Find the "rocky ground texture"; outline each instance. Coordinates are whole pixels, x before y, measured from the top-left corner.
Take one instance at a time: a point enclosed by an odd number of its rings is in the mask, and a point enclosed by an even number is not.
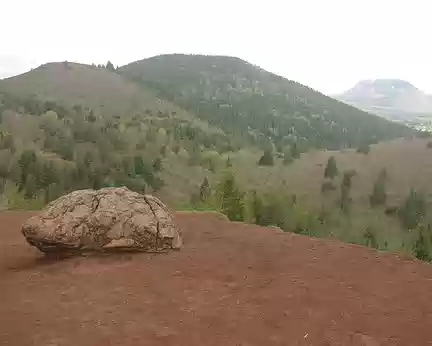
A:
[[[41,212],[34,216],[24,223],[22,231],[28,242],[43,252],[68,253],[121,250],[131,250],[156,251],[181,248],[181,238],[178,227],[167,207],[158,198],[148,195],[142,195],[124,188],[105,188],[98,190],[83,190],[75,191],[52,202]]]
[[[26,213],[2,213],[0,220],[0,346],[81,346],[204,345],[209,346],[232,345],[256,346],[269,345],[363,345],[372,346],[381,345],[424,346],[432,343],[432,265],[398,257],[359,246],[310,238],[245,224],[228,222],[216,214],[186,213],[174,214],[183,234],[184,245],[181,250],[167,253],[121,253],[71,257],[61,261],[48,259],[35,248],[28,245],[21,233],[21,224],[32,215]]]

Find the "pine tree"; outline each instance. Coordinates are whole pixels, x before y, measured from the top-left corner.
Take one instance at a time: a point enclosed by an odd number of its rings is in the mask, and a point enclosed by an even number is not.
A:
[[[209,199],[211,194],[211,190],[209,182],[207,177],[205,177],[201,185],[200,186],[199,198],[200,202],[205,204],[207,203]]]
[[[26,180],[24,188],[24,194],[26,198],[32,198],[36,196],[37,189],[37,185],[36,180],[34,176],[30,174],[26,178]]]
[[[30,173],[33,173],[32,170],[37,158],[35,152],[32,150],[25,150],[21,155],[18,161],[18,166],[20,169],[20,176],[18,184],[19,186],[19,191],[20,191],[25,188],[25,185],[28,177]]]
[[[111,71],[114,72],[115,70],[115,68],[113,64],[109,61],[108,61],[106,65],[106,68]]]
[[[384,168],[380,173],[375,183],[374,184],[373,191],[370,197],[370,203],[371,207],[374,207],[380,205],[384,205],[386,202],[387,197],[386,190],[386,185],[385,185],[387,177],[387,172]]]
[[[229,220],[236,221],[243,221],[244,216],[243,194],[237,186],[235,180],[234,174],[232,172],[228,172],[223,178],[219,184],[218,189],[220,199],[221,207],[221,211],[227,216]]]
[[[343,212],[348,213],[350,208],[351,203],[351,199],[350,195],[352,183],[352,177],[356,174],[355,171],[348,171],[344,173],[343,179],[341,185],[341,190],[340,207]]]
[[[264,207],[263,203],[261,199],[258,195],[256,191],[252,191],[252,202],[251,200],[253,216],[257,225],[264,225]]]
[[[338,170],[336,160],[334,156],[331,156],[328,160],[327,165],[325,169],[324,176],[326,178],[334,179],[338,174]]]

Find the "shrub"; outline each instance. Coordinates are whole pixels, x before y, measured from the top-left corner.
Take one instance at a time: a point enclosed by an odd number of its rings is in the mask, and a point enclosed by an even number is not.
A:
[[[201,185],[200,184],[199,197],[200,202],[205,204],[209,199],[211,194],[211,190],[209,182],[207,177],[205,177]]]
[[[397,213],[399,208],[396,206],[389,206],[384,210],[386,211],[384,211],[386,215],[391,216],[389,215],[393,215]]]
[[[334,178],[338,175],[338,170],[335,157],[333,156],[331,156],[328,160],[326,168],[325,167],[324,177],[327,178],[333,179]]]
[[[378,242],[377,240],[376,233],[373,228],[369,227],[367,227],[363,235],[363,236],[365,243],[366,246],[371,247],[377,249],[379,248]]]
[[[244,217],[244,208],[243,199],[244,195],[242,191],[238,188],[236,183],[234,174],[231,172],[227,172],[222,178],[218,186],[217,190],[220,200],[220,210],[232,221],[243,221]]]
[[[362,146],[357,149],[357,153],[361,153],[366,155],[370,153],[371,147],[369,145],[365,145],[363,146]]]
[[[386,188],[385,184],[387,177],[387,172],[384,168],[380,173],[375,183],[374,184],[373,191],[370,197],[370,203],[371,207],[374,207],[379,205],[383,205],[385,204],[387,199]]]
[[[408,229],[412,229],[416,228],[425,215],[426,213],[426,203],[423,195],[412,189],[410,193],[399,210],[399,217],[403,226]]]
[[[416,258],[425,261],[432,261],[432,255],[431,236],[432,235],[428,234],[427,230],[422,228],[423,229],[420,229],[418,233],[418,237],[414,244],[413,248],[413,252]]]

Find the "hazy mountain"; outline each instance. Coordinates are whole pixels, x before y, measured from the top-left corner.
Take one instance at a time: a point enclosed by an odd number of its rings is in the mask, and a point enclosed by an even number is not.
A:
[[[412,118],[419,114],[426,113],[432,113],[432,96],[426,94],[407,81],[396,79],[378,79],[376,80],[367,80],[361,81],[352,88],[340,95],[336,95],[335,98],[364,110],[383,115],[400,119],[407,119]]]
[[[238,58],[221,56],[183,55],[176,54],[158,56],[129,64],[120,68],[118,72],[145,86],[157,90],[160,96],[178,104],[195,114],[202,119],[231,133],[237,137],[250,138],[261,144],[271,141],[280,147],[294,143],[314,147],[337,148],[361,145],[379,140],[397,137],[406,133],[406,128],[386,121],[379,117],[366,113],[335,100],[298,83],[273,74]]]

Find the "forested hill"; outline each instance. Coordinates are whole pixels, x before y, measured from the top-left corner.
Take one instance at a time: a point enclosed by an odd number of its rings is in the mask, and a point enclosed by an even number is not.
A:
[[[70,191],[88,188],[98,189],[107,186],[125,186],[137,192],[154,194],[172,207],[219,210],[230,219],[277,226],[287,231],[340,239],[391,251],[403,248],[422,259],[432,258],[432,250],[424,250],[424,233],[404,232],[426,222],[429,215],[425,208],[430,203],[420,192],[427,191],[430,168],[427,158],[432,145],[429,141],[399,140],[370,147],[365,144],[400,136],[415,134],[413,130],[359,110],[327,97],[304,86],[267,72],[236,58],[175,55],[156,57],[116,69],[111,65],[93,66],[64,62],[47,64],[22,75],[0,81],[0,209],[37,209]],[[357,150],[328,151],[312,150],[313,146],[331,148],[355,146]]]
[[[158,56],[129,64],[120,68],[118,72],[139,83],[155,90],[162,96],[193,112],[201,118],[236,136],[251,139],[261,146],[269,145],[272,141],[278,149],[295,143],[299,146],[325,148],[340,148],[358,146],[409,134],[410,130],[404,126],[395,124],[337,101],[298,83],[283,78],[234,57],[174,54]]]
[[[50,101],[70,107],[79,106],[90,109],[97,115],[107,115],[128,116],[136,114],[159,112],[169,113],[173,111],[179,113],[181,109],[168,102],[157,97],[153,92],[123,78],[112,69],[68,62],[58,62],[45,64],[35,69],[21,75],[0,81],[0,92],[4,92],[22,99],[36,99],[40,101]]]

